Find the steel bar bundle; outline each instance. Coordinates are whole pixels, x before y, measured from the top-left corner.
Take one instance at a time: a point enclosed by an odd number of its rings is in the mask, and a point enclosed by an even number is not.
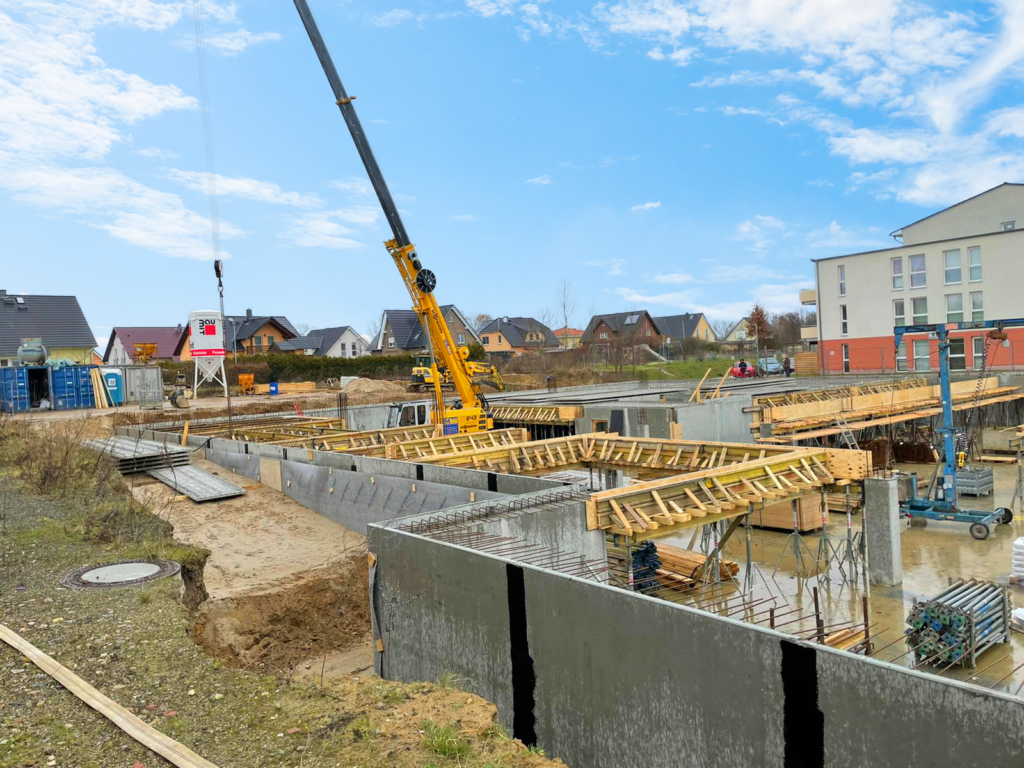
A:
[[[1009,642],[1010,615],[1012,608],[1011,599],[1008,589],[990,582],[973,579],[966,581],[961,579],[939,594],[926,601],[916,603],[907,616],[907,622],[911,627],[906,633],[908,648],[914,649],[917,663],[952,664],[974,668],[981,653],[995,645]]]
[[[190,451],[186,448],[170,444],[124,437],[112,437],[101,440],[88,440],[82,445],[110,456],[117,462],[117,468],[121,474],[141,473],[156,469],[187,465],[190,461]]]

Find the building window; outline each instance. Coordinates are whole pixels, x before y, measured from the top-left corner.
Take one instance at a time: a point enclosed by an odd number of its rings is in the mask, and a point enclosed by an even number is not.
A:
[[[894,326],[906,326],[905,302],[902,298],[893,302],[894,308]]]
[[[981,252],[981,247],[972,247],[968,249],[969,255],[969,278],[971,282],[981,281],[982,277]]]
[[[893,290],[901,290],[904,288],[903,265],[903,257],[893,257],[891,261],[892,286]]]
[[[500,334],[498,334],[496,343],[499,345],[502,343],[502,338]]]
[[[984,336],[979,335],[972,338],[973,356],[973,368],[976,370],[984,370],[986,367],[986,353],[985,340]]]
[[[850,373],[850,366],[849,345],[845,344],[842,347],[842,351],[843,373]]]
[[[841,335],[848,335],[848,320],[847,305],[840,305],[841,334]]]
[[[1003,222],[1001,226],[1003,231],[1011,231],[1015,229],[1015,221],[1009,221],[1007,222]]]
[[[846,296],[846,284],[845,265],[838,265],[839,287],[839,296]]]
[[[952,338],[948,339],[949,347],[948,353],[950,370],[960,371],[966,370],[965,347],[965,338]]]
[[[913,342],[914,364],[914,370],[917,372],[930,370],[930,343],[928,339],[916,340]]]
[[[910,288],[926,287],[926,256],[922,254],[920,255],[913,255],[909,257],[910,263]]]
[[[904,372],[908,371],[907,364],[907,351],[906,342],[901,342],[897,349],[897,356],[896,365],[897,371]]]
[[[970,292],[971,308],[971,321],[984,321],[983,292]]]
[[[944,252],[945,275],[945,285],[958,284],[962,282],[961,259],[961,254],[959,249],[949,250]]]
[[[272,335],[267,335],[267,345],[268,347],[273,346],[273,345],[275,341],[275,337]]]
[[[914,325],[927,324],[928,320],[927,297],[918,297],[912,299],[912,322]]]
[[[357,356],[357,346],[356,342],[351,342],[350,345],[350,356],[353,357]]]
[[[606,339],[608,338],[608,334],[607,333],[602,331],[599,336],[600,336],[601,339]]]
[[[947,317],[946,322],[950,323],[963,321],[963,294],[951,294],[946,296],[946,307]]]
[[[460,346],[465,344],[465,334],[463,333],[459,333],[457,342]]]
[[[490,340],[489,336],[484,335],[486,336],[481,337],[484,345],[488,345],[490,344]]]
[[[395,346],[395,341],[393,337],[389,337],[388,340],[388,347],[390,348],[394,348]]]

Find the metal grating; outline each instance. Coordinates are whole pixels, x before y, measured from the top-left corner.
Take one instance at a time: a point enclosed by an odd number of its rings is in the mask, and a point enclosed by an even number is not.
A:
[[[169,486],[173,489],[188,496],[193,501],[200,502],[233,497],[246,494],[244,489],[220,478],[213,474],[195,466],[183,466],[152,470],[147,473]]]
[[[186,448],[170,444],[124,437],[112,437],[107,439],[84,441],[84,446],[110,456],[117,462],[118,470],[123,474],[139,473],[161,468],[186,465],[190,462],[190,451]]]

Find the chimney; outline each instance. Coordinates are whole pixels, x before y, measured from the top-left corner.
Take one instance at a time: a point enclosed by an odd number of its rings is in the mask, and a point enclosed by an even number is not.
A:
[[[251,320],[253,316],[252,314],[252,310],[250,309],[246,309],[246,318],[247,320]]]

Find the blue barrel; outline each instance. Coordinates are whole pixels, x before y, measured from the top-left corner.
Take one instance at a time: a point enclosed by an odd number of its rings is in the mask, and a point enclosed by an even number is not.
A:
[[[271,382],[269,385],[269,395],[278,395],[279,393],[278,382]]]
[[[120,369],[106,368],[100,370],[114,406],[121,405],[124,401],[124,378],[123,373]]]

